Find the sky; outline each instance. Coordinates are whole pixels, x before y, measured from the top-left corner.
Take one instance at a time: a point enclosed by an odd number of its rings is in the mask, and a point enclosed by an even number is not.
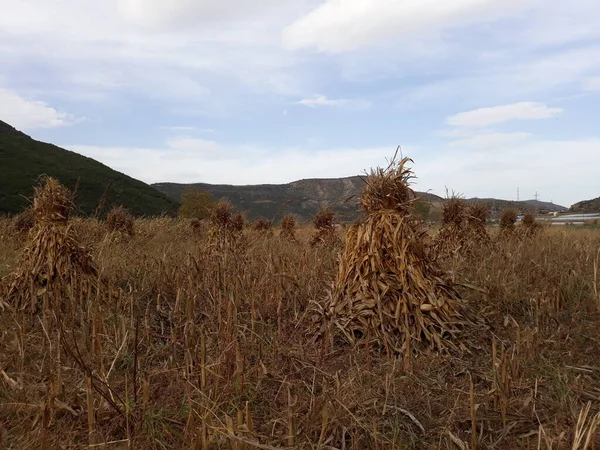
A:
[[[36,139],[52,143],[93,158],[145,182],[197,182],[239,184],[284,183],[300,179],[351,176],[388,163],[399,145],[403,155],[414,159],[415,189],[445,195],[446,191],[470,197],[516,199],[534,198],[567,206],[600,195],[600,11],[597,0],[13,0],[0,0],[0,118]]]

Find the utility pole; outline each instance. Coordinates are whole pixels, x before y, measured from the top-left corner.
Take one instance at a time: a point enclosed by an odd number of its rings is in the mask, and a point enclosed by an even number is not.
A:
[[[538,201],[539,195],[536,190],[534,197],[536,201]]]
[[[519,187],[517,187],[517,201],[520,201],[519,192]]]

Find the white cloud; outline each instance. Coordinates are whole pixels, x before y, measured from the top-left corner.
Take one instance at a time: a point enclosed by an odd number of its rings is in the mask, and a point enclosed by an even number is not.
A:
[[[584,90],[589,91],[600,91],[600,77],[589,77],[584,80],[583,85]]]
[[[450,146],[483,149],[488,149],[501,147],[510,144],[532,137],[532,134],[524,132],[502,133],[487,132],[487,133],[476,134],[467,138],[454,141],[449,144]]]
[[[341,52],[379,44],[396,39],[425,33],[430,35],[447,28],[467,23],[474,20],[485,21],[492,19],[498,14],[512,13],[516,8],[521,9],[529,5],[531,1],[527,0],[519,2],[512,0],[500,2],[492,0],[447,0],[443,2],[436,0],[327,0],[287,27],[283,33],[283,44],[290,49],[297,49],[307,47],[313,47],[325,52]]]
[[[474,107],[480,104],[482,97],[490,104],[502,104],[521,101],[525,97],[553,98],[558,92],[561,97],[566,92],[580,92],[583,80],[591,73],[597,73],[600,69],[600,45],[592,44],[565,49],[555,49],[541,53],[522,52],[521,49],[511,49],[499,52],[486,58],[480,56],[480,64],[473,65],[473,56],[469,57],[464,67],[446,76],[422,80],[417,78],[416,85],[404,87],[389,95],[400,109],[429,108],[436,108],[441,104],[465,104],[469,107]],[[448,64],[455,66],[461,63],[467,49],[476,55],[478,53],[465,46],[460,55],[453,55]]]
[[[57,85],[64,85],[70,92],[79,90],[99,98],[106,93],[109,100],[132,94],[189,110],[193,107],[200,112],[222,116],[236,109],[243,100],[243,94],[256,93],[305,95],[313,89],[303,89],[308,79],[305,69],[298,67],[302,59],[281,49],[279,39],[281,28],[302,10],[304,1],[288,1],[262,0],[241,3],[235,0],[171,0],[113,0],[109,1],[47,0],[0,0],[0,61],[0,76],[5,75],[9,86],[26,85],[28,90],[53,90],[59,96]]]
[[[119,11],[123,18],[135,24],[156,29],[166,29],[174,27],[180,28],[182,27],[235,19],[239,19],[250,16],[257,16],[263,13],[265,9],[276,7],[283,2],[276,0],[187,0],[117,0]]]
[[[515,199],[517,186],[520,186],[521,198],[532,198],[535,191],[540,192],[542,200],[551,200],[564,206],[569,206],[585,197],[592,198],[598,194],[596,169],[600,163],[600,139],[590,139],[551,140],[537,139],[530,139],[507,146],[500,151],[489,151],[476,149],[468,146],[456,147],[420,158],[415,159],[419,186],[430,188],[436,193],[443,193],[445,186],[469,197],[491,197],[509,199]],[[564,163],[568,154],[568,164]]]
[[[309,151],[302,148],[260,148],[253,146],[227,145],[216,142],[185,138],[178,138],[161,147],[152,148],[104,147],[97,146],[67,145],[63,147],[100,161],[115,169],[148,183],[161,182],[199,182],[237,184],[285,183],[304,178],[350,176],[360,174],[374,165],[386,164],[386,159],[393,155],[394,147],[360,148],[340,148]]]
[[[306,98],[296,102],[297,104],[312,108],[319,107],[340,107],[344,106],[356,109],[368,108],[370,105],[370,103],[365,101],[360,100],[340,99],[329,99],[325,96],[321,95],[318,95],[311,98]]]
[[[191,131],[196,129],[196,127],[192,126],[160,126],[162,127],[158,127],[163,130],[180,131]]]
[[[513,199],[518,185],[523,196],[532,195],[537,190],[544,200],[553,200],[557,203],[567,206],[583,198],[597,196],[597,168],[600,163],[600,139],[543,140],[514,133],[510,145],[503,147],[501,151],[492,151],[465,143],[432,148],[403,145],[403,154],[414,159],[415,188],[422,191],[429,190],[442,196],[446,187],[469,197],[491,197]],[[372,167],[385,166],[394,152],[395,146],[357,148],[353,147],[323,148],[311,150],[307,147],[291,148],[261,148],[253,146],[230,145],[219,142],[182,138],[156,148],[134,148],[79,146],[65,146],[70,149],[98,160],[145,182],[199,182],[237,184],[285,183],[305,178],[324,178],[357,175]],[[564,154],[569,156],[569,164],[564,165]],[[497,136],[496,144],[501,144],[502,139]],[[559,179],[569,182],[557,183]]]
[[[467,127],[481,127],[517,120],[547,119],[559,115],[564,111],[560,108],[551,108],[541,103],[529,102],[519,102],[519,103],[483,108],[456,114],[447,118],[446,123],[456,126]]]
[[[27,99],[20,96],[15,92],[4,89],[0,89],[0,119],[21,130],[26,130],[38,128],[49,128],[70,125],[81,120],[67,113],[59,111],[51,107],[42,101]]]

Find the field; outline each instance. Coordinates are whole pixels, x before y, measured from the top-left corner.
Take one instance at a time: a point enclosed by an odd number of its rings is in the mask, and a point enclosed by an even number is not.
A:
[[[0,297],[0,449],[287,449],[585,449],[600,448],[600,232],[596,229],[541,229],[532,237],[508,238],[491,229],[492,246],[445,258],[442,264],[461,298],[460,304],[472,323],[459,337],[465,349],[446,352],[422,350],[409,361],[358,340],[356,345],[316,334],[336,274],[347,231],[336,229],[342,243],[310,247],[313,228],[305,224],[296,231],[297,241],[280,238],[278,228],[273,233],[246,228],[236,243],[217,241],[209,226],[178,218],[135,219],[133,235],[109,232],[104,223],[91,219],[71,219],[73,237],[90,251],[98,271],[84,299],[73,289],[38,306],[17,311],[6,297]],[[13,219],[0,219],[0,274],[8,285],[34,235],[15,230]]]

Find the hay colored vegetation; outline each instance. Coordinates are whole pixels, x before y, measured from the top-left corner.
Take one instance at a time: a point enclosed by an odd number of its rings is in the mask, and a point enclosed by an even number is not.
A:
[[[501,212],[499,225],[501,230],[504,234],[509,234],[515,231],[516,225],[518,218],[518,213],[513,209],[507,209]]]
[[[412,172],[407,166],[409,159],[405,158],[400,161],[392,161],[386,169],[379,168],[371,172],[366,181],[367,187],[359,201],[367,216],[351,227],[347,235],[345,249],[341,256],[338,275],[325,308],[325,321],[334,332],[341,331],[340,335],[352,344],[361,339],[369,346],[380,346],[388,354],[402,355],[405,367],[410,367],[414,353],[425,348],[440,351],[450,348],[457,349],[456,335],[462,318],[459,305],[460,297],[441,268],[437,265],[436,257],[425,228],[419,219],[411,214],[411,204],[416,197],[410,186]]]
[[[334,212],[326,206],[319,209],[319,210],[313,219],[314,231],[313,235],[310,241],[310,245],[313,247],[335,247],[340,243],[340,239],[336,232],[336,221]]]
[[[72,194],[55,181],[41,180],[33,207],[35,223],[28,234],[16,230],[11,219],[0,219],[0,449],[104,448],[109,449],[468,449],[600,449],[600,368],[598,362],[600,307],[600,231],[596,229],[541,228],[528,239],[503,239],[498,227],[487,227],[495,248],[470,257],[456,256],[451,262],[432,258],[430,247],[436,234],[411,214],[412,194],[405,184],[410,174],[395,166],[375,171],[361,198],[363,218],[347,231],[336,230],[346,246],[310,246],[316,231],[312,225],[294,227],[297,246],[238,225],[232,205],[220,201],[196,232],[187,218],[134,218],[135,234],[127,239],[104,239],[109,232],[102,220],[72,218]],[[315,334],[315,325],[332,330],[325,339]],[[322,312],[339,309],[325,322]],[[324,229],[331,229],[335,221],[327,219]]]
[[[280,237],[285,240],[293,242],[297,242],[296,233],[297,225],[296,220],[292,214],[287,214],[289,215],[284,216],[281,222],[281,226]]]
[[[112,232],[120,233],[127,236],[132,236],[134,233],[134,220],[127,210],[127,209],[121,206],[116,206],[111,209],[107,215],[106,220],[106,225],[108,230]]]

